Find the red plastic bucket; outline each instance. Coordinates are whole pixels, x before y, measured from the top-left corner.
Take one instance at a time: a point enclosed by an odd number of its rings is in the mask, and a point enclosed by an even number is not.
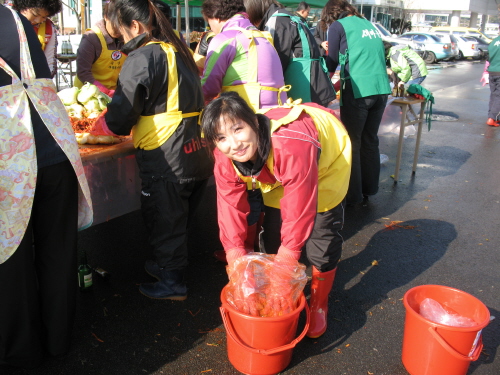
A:
[[[291,360],[293,349],[299,341],[303,339],[309,327],[309,310],[303,293],[299,301],[299,306],[291,313],[278,317],[266,318],[250,316],[239,312],[227,303],[226,294],[226,287],[221,294],[222,305],[220,309],[227,335],[227,347],[228,357],[232,365],[239,371],[248,375],[275,375],[287,367]],[[303,332],[295,339],[300,312],[306,308],[307,319]]]
[[[405,367],[411,375],[466,375],[470,362],[477,360],[483,347],[481,333],[482,329],[487,326],[490,320],[490,314],[488,309],[480,300],[469,294],[453,288],[437,285],[421,285],[407,291],[403,300],[406,311],[404,334],[402,352],[402,360]],[[419,314],[421,302],[426,298],[430,298],[440,303],[445,309],[474,320],[478,325],[470,327],[454,327],[432,322],[426,319]]]

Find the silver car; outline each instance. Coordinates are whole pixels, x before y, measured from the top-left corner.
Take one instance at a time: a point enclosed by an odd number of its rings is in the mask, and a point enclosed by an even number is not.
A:
[[[459,58],[461,59],[465,58],[480,59],[482,56],[482,52],[477,41],[474,37],[464,36],[456,36],[458,41],[459,51]]]

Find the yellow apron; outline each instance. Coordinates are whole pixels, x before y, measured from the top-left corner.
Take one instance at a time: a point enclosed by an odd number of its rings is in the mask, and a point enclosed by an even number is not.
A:
[[[98,27],[94,26],[90,30],[94,31],[98,37],[102,48],[102,52],[96,61],[92,64],[91,71],[95,79],[107,88],[111,90],[116,89],[119,74],[127,56],[119,50],[111,50],[107,48],[107,44],[103,34]],[[81,88],[83,84],[77,76],[74,81],[74,86]]]
[[[137,148],[148,150],[156,149],[168,140],[178,127],[184,118],[199,116],[201,112],[183,113],[179,109],[179,85],[175,54],[176,50],[174,46],[168,43],[162,42],[150,42],[146,44],[159,44],[166,55],[168,67],[168,88],[166,108],[166,112],[149,116],[141,116],[137,124],[133,127],[132,134],[134,145]]]
[[[57,95],[52,79],[36,79],[27,40],[22,24],[16,12],[12,11],[16,23],[20,41],[21,63],[21,75],[20,79],[4,60],[0,58],[0,68],[12,77],[12,84],[0,87],[0,116],[2,120],[0,131],[0,168],[0,264],[6,261],[17,249],[25,233],[31,214],[36,184],[37,164],[34,139],[29,104],[31,100],[45,125],[68,158],[72,165],[79,182],[78,215],[78,228],[83,229],[91,225],[93,216],[90,192],[84,172],[74,133],[64,106]]]
[[[343,124],[334,116],[328,112],[319,108],[302,105],[293,105],[291,111],[284,117],[278,120],[270,120],[271,126],[271,135],[282,126],[297,120],[304,111],[313,119],[318,133],[321,150],[318,166],[318,203],[317,212],[325,212],[337,206],[344,198],[347,192],[351,166],[351,143]],[[263,194],[264,205],[280,209],[280,201],[283,196],[284,188],[278,180],[275,184],[260,183],[260,188]],[[274,175],[274,159],[272,146],[266,164],[270,172]],[[238,169],[232,164],[241,179],[246,182],[247,186],[252,183],[252,176],[242,176]],[[269,109],[259,111],[265,114]]]
[[[281,99],[281,93],[290,90],[291,86],[285,86],[278,88],[268,86],[264,86],[259,83],[257,79],[258,63],[259,65],[257,49],[255,38],[264,38],[268,40],[272,46],[273,42],[272,36],[267,32],[256,30],[249,30],[239,27],[234,27],[224,30],[238,30],[250,40],[248,52],[248,68],[249,70],[247,83],[231,86],[223,86],[221,91],[224,92],[233,91],[238,93],[254,111],[258,111],[260,108],[260,92],[263,90],[273,91],[277,92],[278,98],[278,103],[281,107],[282,103]]]
[[[45,50],[46,45],[51,37],[46,35],[46,25],[47,21],[43,22],[43,24],[42,22],[38,28],[37,33],[38,40],[39,40],[41,44],[42,50]]]

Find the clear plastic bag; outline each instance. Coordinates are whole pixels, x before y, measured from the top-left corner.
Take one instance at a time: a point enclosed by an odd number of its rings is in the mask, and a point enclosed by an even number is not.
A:
[[[472,319],[460,315],[455,313],[451,313],[445,310],[442,305],[438,302],[430,298],[426,298],[421,302],[420,307],[420,315],[424,317],[424,318],[433,322],[455,327],[472,327],[478,324]]]
[[[269,309],[267,297],[271,292],[271,275],[280,274],[278,267],[274,262],[275,255],[255,252],[252,252],[235,260],[232,267],[227,266],[227,272],[230,280],[226,288],[226,294],[227,302],[238,311],[254,316],[266,317],[279,316],[287,313],[287,311],[277,311]],[[297,261],[297,266],[293,269],[286,273],[283,291],[288,299],[290,297],[295,308],[307,281],[307,276],[305,272],[306,266]]]

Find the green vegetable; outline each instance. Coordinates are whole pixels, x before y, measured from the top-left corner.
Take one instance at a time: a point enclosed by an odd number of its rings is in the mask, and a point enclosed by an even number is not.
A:
[[[68,109],[67,109],[69,117],[74,117],[79,119],[83,118],[83,114],[84,108],[83,106],[77,103],[75,103],[68,107],[70,108]]]
[[[101,110],[100,108],[99,101],[95,98],[91,98],[86,102],[84,106],[87,113],[98,112],[102,111]]]
[[[82,104],[86,104],[90,99],[97,96],[97,95],[100,91],[97,86],[94,85],[88,82],[81,87],[81,88],[77,96],[77,100]]]
[[[99,92],[96,97],[99,103],[100,110],[103,111],[111,101],[111,98],[107,95],[99,91]]]
[[[79,92],[79,91],[78,87],[71,87],[73,88],[69,88],[59,91],[57,94],[65,106],[69,106],[77,102],[77,96]]]

